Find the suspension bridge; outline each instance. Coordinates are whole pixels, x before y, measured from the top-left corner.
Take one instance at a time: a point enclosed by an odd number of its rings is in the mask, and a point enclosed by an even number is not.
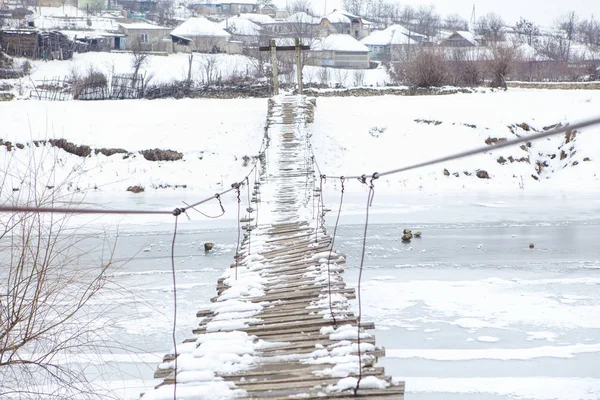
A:
[[[143,399],[175,398],[179,399],[231,397],[280,399],[301,398],[324,398],[347,399],[354,398],[403,399],[405,383],[393,381],[376,362],[386,351],[377,345],[372,331],[375,324],[364,321],[352,311],[349,301],[357,297],[355,290],[346,286],[342,275],[345,265],[345,256],[333,249],[332,238],[323,229],[323,209],[308,136],[305,127],[314,117],[314,102],[304,96],[277,96],[269,101],[268,120],[264,150],[258,159],[254,185],[247,180],[247,189],[251,204],[240,219],[244,233],[233,262],[217,283],[217,295],[208,309],[198,311],[199,325],[193,331],[194,337],[179,344],[174,341],[172,353],[165,355],[154,376],[164,380],[156,389],[143,395]],[[238,198],[246,195],[240,186],[236,186]]]

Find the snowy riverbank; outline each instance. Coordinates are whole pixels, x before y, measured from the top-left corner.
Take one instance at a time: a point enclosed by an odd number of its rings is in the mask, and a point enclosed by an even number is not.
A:
[[[264,132],[267,105],[265,99],[213,100],[190,100],[63,102],[12,101],[0,105],[1,139],[12,142],[12,151],[8,152],[6,146],[0,146],[1,165],[15,172],[14,188],[18,188],[18,173],[27,168],[33,158],[44,161],[47,171],[58,161],[58,180],[70,174],[76,182],[72,188],[108,193],[124,192],[129,186],[139,185],[149,192],[176,191],[182,193],[212,191],[227,187],[242,176],[253,162],[243,158],[257,155]],[[314,125],[310,126],[315,154],[323,173],[330,175],[371,174],[483,145],[489,140],[511,139],[560,123],[585,119],[597,115],[600,93],[592,91],[511,90],[507,92],[404,97],[386,96],[371,98],[318,98]],[[376,182],[378,193],[396,193],[407,190],[425,193],[476,191],[557,193],[594,191],[600,187],[600,127],[592,127],[576,134],[568,143],[564,135],[532,143],[530,147],[515,147],[381,179]],[[79,157],[49,145],[36,147],[32,141],[63,138],[77,145],[91,146],[91,156]],[[138,151],[156,148],[175,150],[183,155],[179,161],[147,161]],[[106,156],[94,150],[103,148],[123,149],[126,153]],[[348,189],[357,193],[364,191],[359,184],[349,184]],[[480,179],[475,175],[482,169],[491,179]]]

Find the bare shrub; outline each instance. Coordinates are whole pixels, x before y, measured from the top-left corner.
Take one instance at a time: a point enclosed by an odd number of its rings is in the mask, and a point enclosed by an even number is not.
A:
[[[359,87],[364,85],[365,73],[365,71],[363,70],[354,70],[353,73],[353,83],[355,87]]]
[[[490,86],[493,87],[507,88],[506,81],[507,76],[511,71],[518,57],[518,51],[516,46],[503,44],[505,45],[495,45],[491,47],[491,53],[487,63],[491,79]]]
[[[198,61],[200,73],[200,82],[206,85],[210,85],[216,82],[220,78],[219,71],[219,67],[220,63],[219,58],[216,54],[203,54],[199,56]]]
[[[147,161],[175,161],[179,160],[183,158],[183,154],[179,152],[171,150],[151,149],[147,150],[139,151]]]
[[[448,65],[443,51],[433,48],[425,48],[416,53],[414,58],[410,61],[406,63],[406,77],[408,85],[415,87],[437,87],[445,85],[449,83],[449,76]]]
[[[336,87],[341,88],[346,87],[347,82],[349,73],[348,74],[348,70],[341,68],[335,68],[334,70],[334,74],[336,82]]]
[[[91,152],[91,148],[86,145],[81,145],[79,146],[75,144],[64,139],[49,139],[48,141],[52,146],[57,147],[62,149],[68,153],[82,157],[86,157],[90,156]]]
[[[449,55],[449,60],[448,60],[451,82],[454,86],[471,86],[471,87],[479,85],[483,82],[484,74],[484,67],[478,58],[477,54],[469,50],[455,48]]]
[[[329,85],[329,69],[326,67],[321,67],[321,68],[318,73],[318,79],[320,84],[324,87],[328,87]]]
[[[69,217],[35,212],[0,213],[0,328],[0,399],[102,399],[108,396],[97,393],[85,374],[85,366],[76,362],[83,355],[91,357],[106,351],[103,320],[112,306],[91,301],[103,292],[108,280],[106,273],[112,264],[113,245],[104,242],[88,254],[80,250],[95,237],[76,229]],[[10,174],[5,172],[0,181],[0,204],[7,206],[46,207],[59,206],[75,206],[76,200],[70,195],[65,195],[64,189],[73,184],[74,174],[69,175],[64,182],[56,182],[55,161],[51,168],[46,158],[36,158],[32,150],[26,170],[12,167]],[[21,190],[14,191],[16,184]]]
[[[97,70],[92,66],[90,67],[85,75],[80,75],[75,69],[71,70],[69,80],[71,83],[71,89],[74,99],[103,99],[108,97],[108,80],[106,75],[102,72]]]

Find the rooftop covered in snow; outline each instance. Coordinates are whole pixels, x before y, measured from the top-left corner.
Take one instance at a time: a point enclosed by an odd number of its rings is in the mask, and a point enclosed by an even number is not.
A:
[[[361,17],[345,11],[341,10],[334,10],[334,11],[324,16],[322,19],[327,19],[330,23],[335,24],[348,24],[353,22],[351,21],[360,20]]]
[[[118,23],[119,26],[125,28],[123,29],[132,30],[166,30],[170,29],[163,26],[152,24],[145,22],[135,22],[133,23]]]
[[[350,35],[346,34],[332,34],[324,38],[315,41],[311,47],[311,49],[318,51],[330,51],[346,52],[369,53],[369,48]]]
[[[414,45],[419,43],[408,36],[409,32],[407,29],[399,25],[393,25],[384,30],[374,31],[368,36],[361,40],[361,43],[372,46],[406,45]]]
[[[183,38],[202,37],[220,37],[227,38],[232,36],[222,28],[220,24],[211,21],[203,17],[192,17],[180,25],[171,32],[171,35]]]
[[[245,18],[238,16],[234,17],[228,18],[219,23],[220,27],[225,30],[233,34],[248,36],[256,36],[260,35],[262,28],[257,24]]]

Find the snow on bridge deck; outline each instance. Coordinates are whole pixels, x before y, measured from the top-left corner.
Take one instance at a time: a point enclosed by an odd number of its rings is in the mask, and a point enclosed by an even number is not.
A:
[[[243,221],[248,221],[244,238],[234,262],[219,279],[216,296],[209,309],[199,311],[197,315],[201,320],[199,327],[193,330],[194,337],[177,346],[177,358],[172,354],[167,354],[154,375],[165,380],[156,389],[143,395],[143,400],[174,399],[174,389],[178,399],[266,398],[271,399],[352,398],[403,399],[404,383],[393,383],[375,363],[385,350],[375,346],[375,338],[365,331],[375,327],[369,323],[361,324],[360,337],[362,376],[359,390],[354,393],[359,372],[358,335],[357,318],[352,312],[348,301],[355,297],[354,289],[347,288],[342,277],[345,261],[344,255],[330,250],[331,238],[316,224],[314,206],[320,194],[315,188],[315,177],[309,155],[308,140],[304,127],[313,117],[313,104],[304,96],[280,96],[269,101],[267,149],[260,158],[260,180],[254,183],[252,203],[256,206]]]

